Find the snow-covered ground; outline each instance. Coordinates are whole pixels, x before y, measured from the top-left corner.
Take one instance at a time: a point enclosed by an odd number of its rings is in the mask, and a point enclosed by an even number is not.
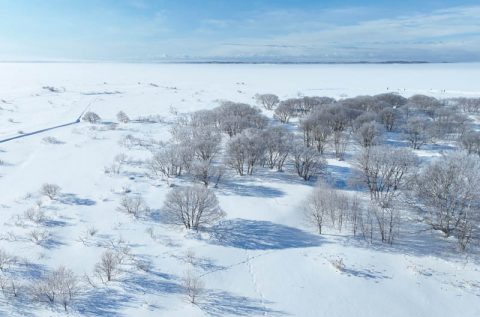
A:
[[[17,135],[73,122],[86,108],[101,115],[102,124],[92,125],[84,122],[24,137],[0,144],[0,158],[4,163],[0,168],[0,247],[23,260],[15,268],[15,274],[26,285],[45,271],[63,265],[75,271],[78,276],[93,275],[94,267],[105,248],[128,246],[133,257],[151,262],[151,270],[146,272],[128,267],[112,283],[93,282],[97,287],[88,286],[69,314],[91,316],[462,316],[480,316],[480,265],[476,256],[459,253],[451,241],[445,241],[434,233],[405,225],[397,242],[391,246],[378,243],[370,244],[335,231],[319,236],[304,222],[301,206],[314,184],[303,181],[288,168],[283,174],[261,169],[252,176],[239,177],[229,173],[215,191],[228,219],[213,236],[205,232],[197,234],[162,224],[161,209],[168,187],[164,182],[147,178],[141,162],[150,157],[150,153],[141,147],[125,148],[120,142],[127,134],[145,139],[168,140],[173,114],[216,107],[218,99],[252,103],[254,93],[275,93],[282,99],[299,95],[318,95],[338,98],[395,91],[405,96],[421,93],[443,98],[458,96],[479,97],[480,64],[362,65],[206,65],[31,63],[1,63],[0,68],[0,141]],[[6,299],[0,296],[0,316],[63,316],[63,308],[28,302],[25,297]],[[116,210],[125,187],[143,195],[153,212],[153,216],[137,219]],[[182,274],[193,266],[202,276],[206,290],[196,306],[186,302],[181,283]],[[351,169],[348,162],[329,161],[330,177],[339,182],[345,182]],[[127,124],[112,125],[121,109],[132,118],[159,115],[160,122],[147,124],[133,121]],[[24,219],[23,212],[40,204],[49,220],[39,225]],[[63,190],[59,199],[52,201],[38,194],[42,183],[57,183]],[[106,174],[104,170],[120,152],[126,154],[129,160],[119,175]],[[51,237],[40,246],[30,241],[28,234],[34,230],[48,231]],[[340,273],[330,262],[339,258],[343,259],[346,269]],[[420,153],[425,156],[438,155],[438,150],[428,148]],[[62,141],[54,144],[43,141],[47,135]],[[194,249],[196,260],[189,264],[187,253]],[[87,232],[93,226],[99,232],[90,237]],[[51,92],[46,86],[56,87],[60,92]]]

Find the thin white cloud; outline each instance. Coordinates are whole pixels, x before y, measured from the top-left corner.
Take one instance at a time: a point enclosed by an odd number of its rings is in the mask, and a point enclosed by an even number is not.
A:
[[[236,45],[219,45],[206,54],[220,56],[256,56],[260,55],[277,56],[342,56],[358,59],[375,56],[386,59],[390,56],[402,58],[401,50],[405,52],[405,58],[424,59],[448,57],[453,59],[456,52],[462,58],[480,56],[480,6],[458,7],[435,11],[429,14],[418,14],[410,16],[402,16],[390,19],[377,19],[342,25],[323,25],[317,28],[301,28],[284,34],[267,37],[254,36],[234,39],[228,42]],[[296,18],[290,15],[291,20]],[[443,53],[442,50],[451,50]],[[296,25],[295,20],[291,24]]]

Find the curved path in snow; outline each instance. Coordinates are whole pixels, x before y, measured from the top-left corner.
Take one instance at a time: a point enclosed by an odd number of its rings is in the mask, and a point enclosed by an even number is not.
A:
[[[75,121],[55,126],[42,129],[31,132],[21,134],[11,137],[3,139],[0,139],[0,144],[8,142],[13,140],[22,138],[38,134],[52,130],[72,125],[80,123],[82,117],[87,110],[91,105],[91,102],[82,112]]]

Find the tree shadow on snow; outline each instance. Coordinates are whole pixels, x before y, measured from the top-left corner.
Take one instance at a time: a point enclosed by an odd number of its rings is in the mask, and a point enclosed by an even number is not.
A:
[[[58,199],[61,203],[69,205],[86,206],[91,206],[96,204],[97,203],[93,200],[86,198],[80,198],[75,195],[76,194],[74,194],[68,193],[60,195],[62,196]]]
[[[348,275],[349,275],[361,278],[375,280],[390,279],[392,278],[386,275],[381,272],[371,269],[367,269],[359,270],[351,268],[346,268],[342,271]]]
[[[75,306],[76,310],[81,314],[85,316],[94,316],[115,317],[122,316],[122,314],[118,312],[121,308],[126,306],[127,304],[133,297],[117,290],[109,288],[96,288],[91,290],[81,298]]]
[[[210,316],[223,316],[228,315],[245,316],[266,315],[277,316],[286,315],[286,313],[270,309],[265,305],[272,302],[262,302],[258,300],[241,296],[236,296],[224,291],[208,290],[202,296],[197,305]]]
[[[212,243],[224,246],[232,247],[251,250],[263,250],[280,249],[295,248],[316,247],[321,245],[325,241],[320,237],[295,228],[273,223],[268,221],[261,221],[241,219],[226,220],[209,229]]]
[[[184,288],[179,284],[171,281],[174,277],[170,275],[158,274],[148,274],[150,275],[134,273],[127,277],[122,280],[122,286],[128,293],[169,294],[179,294],[184,293]]]
[[[241,184],[240,182],[224,181],[219,186],[218,191],[225,195],[237,195],[251,197],[276,198],[284,196],[285,194],[283,191],[270,187],[260,185],[248,184]]]

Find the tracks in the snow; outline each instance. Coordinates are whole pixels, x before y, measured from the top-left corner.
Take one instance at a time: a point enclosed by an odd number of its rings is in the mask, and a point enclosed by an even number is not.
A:
[[[4,143],[17,139],[23,138],[34,135],[49,131],[60,128],[80,123],[81,119],[84,114],[89,108],[91,106],[91,102],[82,112],[75,121],[63,124],[34,131],[26,133],[24,133],[11,137],[3,139],[0,140],[0,143]]]

